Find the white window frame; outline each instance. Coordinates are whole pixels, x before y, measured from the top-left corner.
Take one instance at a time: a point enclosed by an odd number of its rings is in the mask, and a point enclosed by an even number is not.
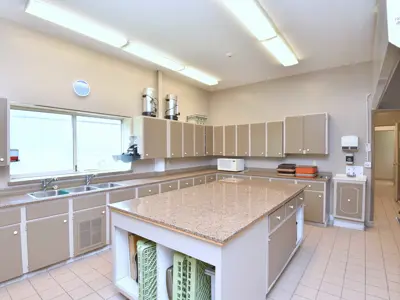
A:
[[[12,105],[10,109],[12,110],[33,111],[45,113],[61,114],[71,116],[73,139],[73,165],[71,171],[66,171],[46,172],[15,175],[10,174],[10,180],[31,179],[45,178],[50,176],[59,177],[63,177],[76,176],[95,173],[98,174],[124,173],[128,173],[132,172],[132,167],[128,170],[120,170],[116,169],[112,170],[100,170],[78,171],[77,159],[78,155],[77,150],[77,118],[78,116],[120,120],[121,122],[121,149],[124,149],[124,134],[126,134],[126,130],[125,126],[129,126],[124,121],[132,118],[123,116],[107,115],[91,113],[46,107],[26,106]]]

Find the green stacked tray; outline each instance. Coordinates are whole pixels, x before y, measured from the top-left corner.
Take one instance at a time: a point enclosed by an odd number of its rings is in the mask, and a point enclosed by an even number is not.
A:
[[[156,245],[154,242],[142,240],[137,241],[138,268],[139,294],[139,300],[157,300],[157,262]]]
[[[201,261],[195,259],[189,256],[184,255],[180,253],[175,253],[174,256],[173,285],[173,300],[211,300],[211,278],[205,274],[205,270],[208,265]]]

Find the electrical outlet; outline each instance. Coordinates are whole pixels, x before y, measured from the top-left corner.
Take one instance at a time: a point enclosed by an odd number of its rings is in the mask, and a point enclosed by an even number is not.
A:
[[[317,164],[316,160],[313,160],[312,163],[313,166],[317,166]]]
[[[367,168],[371,168],[371,162],[367,161],[365,162],[364,163],[364,167]]]

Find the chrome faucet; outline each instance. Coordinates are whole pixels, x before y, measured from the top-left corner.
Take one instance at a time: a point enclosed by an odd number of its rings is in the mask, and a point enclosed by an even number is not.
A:
[[[86,175],[85,179],[86,181],[86,185],[89,185],[94,177],[96,177],[96,174],[92,174],[90,175]]]
[[[47,190],[51,183],[56,181],[59,179],[56,177],[52,178],[50,178],[42,180],[42,190],[45,191]]]

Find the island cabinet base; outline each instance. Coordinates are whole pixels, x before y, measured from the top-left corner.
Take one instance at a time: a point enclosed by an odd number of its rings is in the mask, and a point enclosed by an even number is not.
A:
[[[140,220],[119,212],[112,210],[112,221],[113,277],[113,281],[117,289],[128,298],[134,300],[139,300],[139,287],[136,281],[131,278],[129,243],[129,233],[134,234],[152,241],[156,243],[157,263],[157,300],[169,300],[166,282],[167,269],[173,265],[173,257],[175,252],[179,252],[197,259],[215,267],[215,274],[212,278],[213,300],[241,300],[245,299],[264,300],[271,286],[268,279],[269,251],[269,216],[265,217],[235,236],[229,241],[223,244],[193,236],[158,225]],[[289,228],[293,236],[291,243],[293,247],[291,254],[287,253],[287,260],[283,258],[276,277],[282,272],[285,266],[300,244],[303,238],[304,210],[302,204],[282,224]]]

